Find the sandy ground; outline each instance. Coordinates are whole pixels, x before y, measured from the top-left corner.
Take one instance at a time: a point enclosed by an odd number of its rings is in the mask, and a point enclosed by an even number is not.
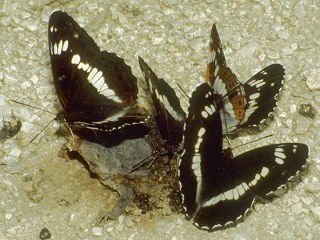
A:
[[[311,103],[319,113],[320,103],[319,61],[320,14],[318,1],[219,1],[209,0],[200,2],[184,0],[143,1],[139,0],[121,1],[59,1],[17,1],[0,1],[0,42],[2,47],[0,53],[0,118],[6,120],[12,120],[12,114],[23,123],[21,130],[16,136],[1,143],[0,164],[0,239],[39,239],[40,230],[47,227],[53,239],[222,239],[320,239],[320,188],[319,129],[320,123],[318,115],[313,119],[298,114],[300,103]],[[175,82],[179,82],[187,92],[204,80],[209,34],[212,24],[216,22],[228,64],[241,80],[245,80],[270,63],[280,63],[286,67],[285,86],[275,115],[275,119],[262,135],[274,133],[270,138],[254,143],[253,147],[275,142],[303,142],[310,146],[309,170],[303,173],[299,182],[288,188],[287,193],[271,202],[255,205],[253,211],[238,226],[211,233],[199,230],[185,219],[183,215],[160,209],[146,214],[132,213],[122,214],[118,219],[94,226],[97,215],[102,209],[107,209],[117,201],[117,195],[91,177],[86,168],[77,161],[67,161],[57,155],[66,140],[54,134],[60,125],[54,121],[32,144],[30,140],[56,115],[12,103],[10,99],[18,100],[56,113],[61,109],[53,87],[48,50],[47,27],[49,15],[55,9],[65,10],[80,23],[104,50],[115,52],[131,66],[134,74],[142,82],[142,75],[138,65],[137,56],[142,56],[156,72],[177,88]],[[239,138],[238,142],[246,142],[260,136],[248,136]]]

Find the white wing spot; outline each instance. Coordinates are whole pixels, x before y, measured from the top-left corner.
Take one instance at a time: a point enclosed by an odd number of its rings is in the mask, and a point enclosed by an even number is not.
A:
[[[169,102],[167,97],[163,95],[162,94],[160,98],[157,98],[161,101],[165,108],[168,112],[174,119],[178,121],[182,121],[183,120],[183,116],[179,114],[179,113],[174,110]]]
[[[71,63],[77,65],[78,69],[82,69],[90,74],[88,76],[87,78],[90,83],[96,88],[99,93],[108,98],[111,99],[116,102],[121,103],[122,103],[122,101],[116,94],[114,90],[110,89],[109,88],[107,84],[106,85],[105,80],[103,76],[103,72],[98,70],[97,68],[93,68],[87,63],[81,62],[81,58],[78,54],[74,54],[71,60]]]
[[[224,193],[225,198],[228,200],[234,199],[233,198],[233,191],[232,190],[233,189],[229,190],[228,191]]]
[[[240,197],[241,196],[245,193],[245,190],[242,185],[238,185],[240,186],[237,186],[237,189]]]
[[[238,187],[237,187],[233,189],[233,196],[234,200],[240,199],[239,198]]]
[[[67,40],[65,41],[64,41],[63,45],[62,50],[65,51],[68,49],[68,40]]]
[[[256,173],[255,178],[257,181],[261,179],[261,175],[260,174],[257,174]]]
[[[81,62],[78,64],[78,68],[80,69],[84,69],[82,70],[87,71],[88,67],[89,69],[89,64],[85,64]]]
[[[262,79],[258,80],[255,80],[249,83],[251,84],[248,85],[253,86],[257,85],[263,82],[265,81]]]
[[[206,119],[208,117],[208,113],[206,111],[202,111],[201,113],[202,117]]]
[[[216,59],[215,61],[215,65],[216,67],[214,73],[214,74],[215,79],[218,74],[219,68],[219,67],[216,62]]]
[[[266,177],[268,175],[269,171],[270,170],[266,167],[263,167],[260,174],[262,177]]]
[[[62,51],[63,43],[62,39],[61,41],[60,39],[57,50],[57,54],[60,55]]]
[[[295,154],[297,150],[298,146],[297,145],[293,145],[293,153]]]
[[[195,146],[196,153],[197,152],[199,152],[199,148],[201,143],[202,143],[203,139],[200,137],[200,139],[199,137]]]
[[[282,152],[277,152],[277,150],[274,154],[275,156],[279,158],[284,159],[286,158],[286,155]]]
[[[212,111],[210,107],[209,106],[205,106],[205,111],[209,114],[211,115],[212,113]]]
[[[52,42],[50,42],[50,52],[52,56],[53,54],[53,49]]]
[[[274,150],[277,152],[284,152],[284,149],[280,147],[279,147]]]
[[[77,65],[80,63],[81,59],[79,55],[77,54],[73,56],[71,60],[71,63]]]
[[[93,68],[90,73],[88,77],[88,79],[92,84],[92,80],[95,75],[98,71],[98,69],[97,68]]]
[[[96,83],[100,81],[103,74],[101,71],[98,71],[92,79],[92,82],[95,87]],[[98,85],[100,85],[99,83]]]
[[[57,50],[58,46],[57,48],[57,43],[54,43],[53,52],[55,54],[59,53],[58,52],[58,48]]]
[[[223,194],[219,194],[219,195],[212,198],[203,205],[203,207],[212,206],[216,204],[221,201],[222,195]]]
[[[202,127],[202,129],[201,127],[198,133],[198,137],[201,138],[205,132],[205,128]]]
[[[285,164],[284,163],[283,159],[279,158],[276,158],[275,161],[277,164],[281,165]]]
[[[257,92],[256,93],[249,95],[249,97],[252,101],[253,100],[257,99],[260,95],[260,94],[261,93]]]
[[[260,88],[266,84],[265,81],[261,81],[263,82],[257,84],[256,87],[259,88]]]
[[[200,164],[201,160],[200,156],[199,155],[195,155],[192,160],[192,166],[191,166],[193,170],[195,177],[196,175],[197,182],[200,182],[202,177]]]

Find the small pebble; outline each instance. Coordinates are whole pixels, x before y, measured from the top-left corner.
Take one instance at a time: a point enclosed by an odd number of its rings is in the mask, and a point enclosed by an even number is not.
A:
[[[300,114],[306,117],[313,118],[311,119],[315,118],[316,114],[316,109],[309,103],[307,104],[301,104],[299,110],[299,114]]]
[[[182,222],[181,218],[178,218],[176,222],[177,225],[183,225],[183,220]]]
[[[163,205],[163,210],[162,208],[161,212],[163,216],[167,216],[171,214],[172,212],[170,208],[170,207],[165,205],[164,207]]]
[[[13,227],[8,229],[7,229],[6,233],[10,234],[11,235],[16,235],[17,231],[16,231],[15,227]]]
[[[135,224],[131,219],[127,217],[126,219],[125,217],[125,224],[127,227],[131,227],[135,226]]]
[[[47,228],[43,228],[40,232],[39,237],[41,239],[50,239],[51,238],[51,234]]]

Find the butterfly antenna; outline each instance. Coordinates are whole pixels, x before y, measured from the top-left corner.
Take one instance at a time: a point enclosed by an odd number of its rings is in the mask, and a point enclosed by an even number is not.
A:
[[[154,159],[154,157],[157,153],[153,154],[145,158],[141,161],[133,166],[130,172],[128,173],[132,173],[145,166],[148,164],[149,167],[153,162],[154,162],[156,158],[160,157],[158,156],[157,155]],[[152,160],[149,159],[153,158]]]
[[[179,83],[176,83],[179,88],[181,91],[186,97],[186,98],[190,99],[190,97],[188,95]]]
[[[176,83],[179,88],[183,94],[187,99],[187,100],[186,102],[185,98],[181,99],[180,102],[181,104],[183,99],[184,106],[188,106],[189,103],[187,102],[191,99],[190,98],[188,95],[179,83]]]
[[[45,129],[55,120],[57,119],[55,118],[52,119],[46,124],[44,128],[42,128],[42,130],[34,136],[30,142],[31,144]]]
[[[242,146],[256,142],[269,137],[273,136],[273,134],[269,134],[271,135],[267,135],[257,139],[253,140],[252,141],[241,144],[233,148],[234,149],[235,149]]]
[[[132,167],[132,170],[129,172],[131,173],[138,170],[139,169],[145,166],[147,167],[145,168],[149,168],[158,158],[164,154],[168,153],[166,152],[168,151],[159,151],[161,152],[157,152],[145,158],[141,161]]]
[[[35,106],[28,104],[15,100],[10,99],[10,101],[11,101],[18,104],[25,106],[30,107],[34,109],[41,110],[41,111],[49,113],[57,116],[48,122],[43,129],[32,138],[30,142],[31,144],[48,126],[55,120],[60,121],[59,119],[59,115],[57,115],[57,114],[52,112]],[[71,130],[69,131],[71,131],[71,135],[73,136],[73,134]],[[67,127],[69,128],[68,125]]]
[[[57,114],[52,112],[38,107],[28,104],[18,101],[14,100],[9,100],[11,101],[18,104],[29,107],[39,110],[52,114],[55,115]]]

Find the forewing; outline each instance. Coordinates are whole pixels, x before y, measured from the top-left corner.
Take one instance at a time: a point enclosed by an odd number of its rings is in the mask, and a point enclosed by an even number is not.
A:
[[[116,54],[105,51],[101,51],[92,38],[68,14],[61,11],[54,11],[50,16],[48,29],[49,43],[49,49],[54,83],[58,97],[64,109],[64,115],[67,121],[71,125],[75,124],[81,127],[92,126],[99,130],[107,130],[119,128],[124,124],[128,125],[137,123],[142,121],[147,117],[141,117],[141,113],[137,112],[137,115],[130,107],[134,104],[137,97],[137,80],[133,75],[129,66],[120,58]],[[129,109],[133,115],[128,116]],[[109,121],[111,121],[111,125],[109,128]]]
[[[222,145],[222,133],[220,116],[216,110],[214,95],[210,87],[205,83],[196,88],[196,89],[191,96],[184,131],[184,151],[180,159],[179,168],[179,176],[180,188],[182,196],[182,204],[188,218],[193,218],[205,199],[212,194],[211,190],[220,182],[215,182],[216,177],[214,175],[217,163],[221,157]],[[209,190],[206,186],[212,186]]]
[[[160,133],[164,139],[166,139],[170,145],[176,146],[181,142],[182,138],[183,128],[185,117],[185,113],[181,107],[180,102],[174,90],[161,78],[159,79],[148,65],[144,61],[143,59],[139,57],[139,61],[140,67],[146,81],[148,87],[150,91],[154,107],[156,112],[155,117]]]
[[[277,105],[277,100],[278,95],[282,88],[285,74],[285,71],[282,65],[278,64],[272,64],[262,70],[256,74],[245,83],[243,84],[247,103],[245,107],[245,115],[244,119],[240,123],[241,127],[249,127],[256,126],[264,122],[273,112]]]

